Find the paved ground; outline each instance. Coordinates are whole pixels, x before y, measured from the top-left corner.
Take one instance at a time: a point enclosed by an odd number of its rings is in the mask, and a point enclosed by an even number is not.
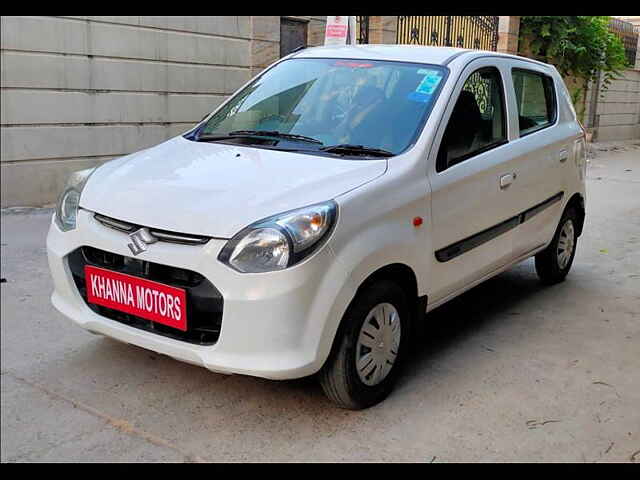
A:
[[[359,413],[333,408],[312,380],[277,382],[238,376],[223,376],[135,347],[90,334],[73,326],[49,305],[51,287],[43,243],[51,212],[41,211],[4,212],[2,218],[2,317],[1,461],[27,461],[578,461],[640,461],[640,150],[640,145],[623,147],[599,146],[589,166],[587,222],[571,274],[563,285],[541,287],[530,260],[476,288],[430,315],[430,322],[397,389],[383,404]]]

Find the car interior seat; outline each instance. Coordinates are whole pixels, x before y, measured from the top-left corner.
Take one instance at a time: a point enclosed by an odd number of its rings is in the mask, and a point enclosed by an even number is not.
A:
[[[475,95],[471,92],[463,90],[460,94],[452,113],[444,135],[442,141],[438,157],[438,161],[443,167],[449,164],[453,160],[464,155],[470,151],[475,140],[481,129],[482,121],[480,109],[476,100]]]

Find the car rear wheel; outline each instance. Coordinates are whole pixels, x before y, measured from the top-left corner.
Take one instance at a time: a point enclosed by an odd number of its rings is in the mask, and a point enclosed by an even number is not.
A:
[[[563,214],[551,243],[547,248],[535,256],[535,265],[537,273],[542,282],[548,284],[553,284],[563,281],[567,275],[572,265],[575,254],[577,243],[577,236],[578,216],[574,208],[570,207]]]
[[[350,409],[363,409],[379,403],[391,392],[408,344],[409,322],[409,311],[406,297],[400,286],[388,281],[380,281],[368,287],[357,296],[345,314],[331,353],[319,376],[320,382],[326,395],[340,407]]]

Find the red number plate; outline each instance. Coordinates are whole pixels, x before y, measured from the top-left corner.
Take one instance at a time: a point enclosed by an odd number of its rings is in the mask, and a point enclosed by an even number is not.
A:
[[[85,276],[88,302],[100,305],[134,315],[184,331],[187,331],[186,306],[186,293],[184,289],[169,286],[156,282],[91,266],[85,266]]]

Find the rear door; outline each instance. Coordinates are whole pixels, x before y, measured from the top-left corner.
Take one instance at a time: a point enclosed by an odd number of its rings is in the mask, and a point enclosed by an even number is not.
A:
[[[508,110],[514,106],[508,100],[505,87],[510,78],[508,60],[495,57],[484,57],[473,61],[463,70],[439,126],[429,158],[429,179],[432,187],[431,200],[432,209],[431,227],[435,256],[432,260],[431,277],[431,300],[438,302],[509,262],[513,257],[514,230],[518,223],[518,206],[512,184],[516,182],[514,157],[510,142],[514,134],[508,120]]]
[[[542,246],[551,239],[560,218],[562,206],[567,199],[567,169],[573,165],[574,146],[577,130],[561,113],[559,107],[559,96],[561,86],[555,84],[557,80],[548,67],[530,62],[514,60],[509,70],[509,79],[507,87],[515,119],[514,129],[516,134],[512,142],[514,170],[518,174],[513,183],[513,190],[517,193],[512,200],[522,214],[521,221],[514,238],[514,252],[518,257]]]

